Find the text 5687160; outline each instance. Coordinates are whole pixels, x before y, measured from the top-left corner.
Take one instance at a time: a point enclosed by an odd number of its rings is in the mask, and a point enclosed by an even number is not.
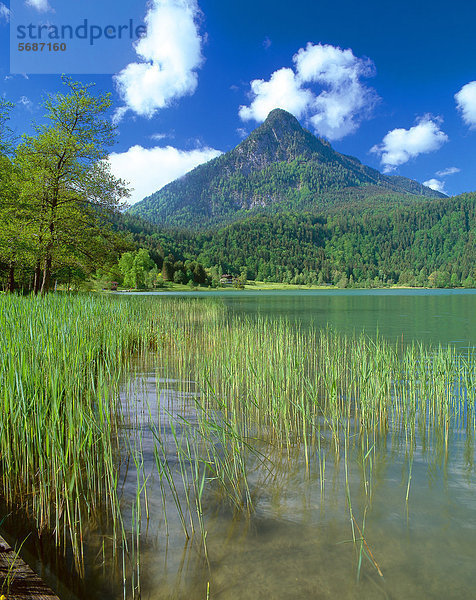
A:
[[[18,43],[18,51],[33,52],[63,52],[67,50],[67,45],[64,43],[40,42],[36,43],[22,43]]]

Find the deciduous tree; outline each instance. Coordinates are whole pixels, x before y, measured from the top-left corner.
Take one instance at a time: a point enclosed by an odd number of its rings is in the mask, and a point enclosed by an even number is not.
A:
[[[90,91],[92,86],[74,82],[65,77],[64,81],[69,93],[48,97],[45,103],[47,123],[36,127],[36,136],[25,136],[17,151],[16,164],[22,176],[21,192],[23,201],[29,204],[32,216],[30,226],[36,236],[37,252],[35,291],[49,291],[53,268],[66,265],[72,266],[78,263],[85,267],[100,263],[108,249],[113,246],[113,238],[106,225],[106,215],[119,209],[128,191],[123,181],[116,178],[111,174],[107,160],[107,152],[114,140],[115,130],[106,115],[111,103],[109,94],[93,96]]]

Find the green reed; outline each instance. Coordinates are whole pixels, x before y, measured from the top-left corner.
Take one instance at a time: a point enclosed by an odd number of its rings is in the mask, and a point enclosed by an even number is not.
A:
[[[72,549],[78,572],[83,568],[83,540],[87,529],[111,531],[114,542],[124,537],[123,519],[120,508],[120,465],[130,453],[121,436],[122,409],[118,401],[118,389],[131,370],[131,359],[158,344],[165,319],[158,304],[128,298],[58,295],[43,297],[0,296],[0,495],[9,506],[18,507],[29,517],[39,533],[53,534],[56,545]],[[184,322],[192,322],[198,318],[192,309],[181,315]],[[173,326],[172,311],[166,326]],[[201,309],[200,320],[206,318],[205,311]]]
[[[333,434],[336,452],[339,447],[343,424],[351,422],[360,431],[371,431],[374,436],[389,429],[420,426],[433,434],[437,428],[447,428],[452,419],[461,419],[474,404],[474,359],[457,356],[453,348],[429,348],[413,345],[403,350],[381,339],[371,339],[366,336],[343,336],[327,331],[310,330],[305,332],[287,322],[237,318],[224,320],[220,317],[203,328],[190,331],[183,328],[178,336],[171,330],[168,338],[164,337],[159,363],[182,382],[193,381],[201,391],[200,410],[205,416],[216,409],[232,431],[259,436],[259,440],[288,447],[302,443],[308,457],[308,448],[317,442],[317,418],[324,419]],[[192,389],[184,383],[183,390]]]
[[[132,435],[127,427],[134,427],[134,397],[120,401],[119,390],[126,391],[138,357],[154,358],[158,378],[175,379],[183,399],[173,398],[174,411],[159,406],[160,419],[155,423],[149,406],[149,433],[153,440],[153,455],[167,537],[172,509],[187,539],[196,539],[208,562],[206,510],[221,503],[233,512],[250,516],[262,490],[287,485],[286,473],[301,465],[304,478],[317,478],[324,499],[329,460],[344,461],[346,497],[360,575],[363,555],[371,556],[365,525],[372,502],[372,482],[380,448],[389,435],[409,458],[402,499],[408,504],[416,436],[426,445],[438,448],[437,460],[446,459],[452,427],[466,428],[468,439],[474,439],[476,374],[474,355],[458,356],[452,348],[428,348],[414,343],[407,347],[363,335],[345,336],[329,330],[305,329],[289,321],[230,316],[220,303],[200,300],[52,295],[39,298],[0,297],[0,493],[8,505],[20,507],[31,519],[39,532],[53,533],[58,546],[72,549],[78,572],[83,573],[84,541],[100,536],[103,560],[107,559],[103,536],[110,537],[112,557],[125,583],[130,578],[132,597],[140,592],[141,533],[149,523],[148,496],[154,473],[145,472],[140,426]],[[349,481],[350,455],[356,456],[362,482],[361,527],[357,522],[358,503],[353,503]],[[135,493],[128,505],[120,494],[125,481],[135,478]]]
[[[417,434],[428,447],[436,448],[435,457],[442,461],[447,456],[450,430],[459,423],[474,431],[474,393],[475,363],[473,355],[459,356],[453,348],[434,348],[413,344],[407,347],[363,335],[345,336],[327,330],[303,329],[286,321],[218,315],[204,327],[189,329],[185,324],[179,335],[164,333],[158,359],[159,367],[179,381],[184,392],[201,391],[196,403],[197,424],[185,430],[201,437],[207,465],[208,491],[214,491],[213,503],[220,499],[237,511],[252,512],[254,500],[260,490],[278,477],[283,467],[282,457],[286,457],[290,470],[296,461],[303,461],[303,473],[310,478],[314,469],[324,491],[326,461],[331,454],[338,463],[342,451],[345,473],[345,490],[354,542],[357,547],[358,574],[364,554],[381,575],[380,569],[364,537],[366,515],[371,508],[373,473],[378,447],[389,436],[404,444],[408,458],[408,473],[402,496],[408,507],[415,441]],[[359,529],[351,499],[349,477],[351,448],[361,472],[363,499],[361,503],[362,523]]]
[[[145,334],[139,309],[122,303],[101,303],[97,298],[58,296],[40,298],[0,297],[0,467],[1,495],[8,504],[20,507],[36,525],[37,531],[53,533],[57,544],[72,548],[78,570],[82,569],[83,531],[86,526],[106,514],[111,518],[115,535],[120,535],[121,528],[117,494],[118,436],[118,422],[117,395],[113,392],[131,355],[143,344]]]

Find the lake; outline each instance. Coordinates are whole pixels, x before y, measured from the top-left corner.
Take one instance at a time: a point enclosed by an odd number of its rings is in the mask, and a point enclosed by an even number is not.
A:
[[[393,341],[403,336],[406,342],[414,340],[434,344],[453,344],[462,348],[474,345],[476,338],[476,290],[385,289],[377,290],[301,290],[296,292],[286,291],[227,291],[169,293],[165,292],[140,293],[145,296],[220,298],[233,313],[253,316],[259,314],[277,318],[281,317],[298,321],[305,325],[312,322],[318,327],[329,325],[337,331],[349,334],[364,331],[370,335],[375,335],[377,331],[383,336]]]
[[[157,349],[137,360],[131,373],[125,374],[121,397],[125,423],[120,435],[131,456],[121,474],[124,521],[129,541],[127,598],[138,592],[147,599],[274,599],[278,600],[333,599],[442,599],[474,597],[476,552],[475,393],[476,290],[376,290],[302,291],[296,292],[219,292],[137,295],[170,303],[197,297],[207,310],[195,309],[187,321],[167,305],[167,314],[178,321],[158,335]],[[118,599],[124,596],[119,577],[112,578],[113,565],[98,566],[99,551],[89,556],[86,586],[92,597]],[[362,332],[382,340],[376,344],[352,337]],[[422,342],[422,349],[410,349],[411,342]],[[315,333],[328,327],[335,333]],[[284,317],[291,325],[278,323]]]
[[[340,433],[339,451],[333,445],[331,428],[322,423],[323,453],[310,454],[310,466],[305,464],[301,445],[294,445],[288,457],[278,452],[273,458],[273,475],[268,481],[259,467],[249,476],[255,499],[253,514],[245,518],[209,498],[205,509],[208,562],[192,541],[184,545],[177,517],[171,519],[167,544],[148,534],[142,549],[142,594],[146,598],[289,599],[326,598],[429,598],[440,599],[472,597],[476,584],[474,537],[476,533],[476,478],[474,468],[474,413],[452,415],[444,435],[438,427],[416,427],[410,444],[405,438],[409,431],[390,421],[388,430],[374,433],[365,439],[365,454],[358,430],[352,425],[348,435]],[[214,298],[224,303],[228,316],[283,318],[302,324],[304,330],[313,325],[349,335],[362,332],[406,344],[413,341],[434,345],[453,346],[464,355],[476,342],[476,290],[376,290],[302,291],[296,292],[245,292],[235,291],[176,294],[180,297]],[[140,426],[146,469],[153,472],[153,439],[147,429],[151,421],[167,427],[164,412],[175,415],[183,411],[188,423],[194,424],[193,390],[187,399],[176,381],[163,372],[158,386],[156,372],[144,370],[132,383],[135,398],[142,407]],[[151,521],[163,522],[158,483],[153,483],[149,495],[154,498]],[[169,294],[158,293],[157,302]],[[167,450],[173,456],[173,443]]]

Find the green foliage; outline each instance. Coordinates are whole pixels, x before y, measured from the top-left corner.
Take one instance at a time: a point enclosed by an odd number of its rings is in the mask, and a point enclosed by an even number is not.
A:
[[[185,284],[189,283],[193,286],[208,284],[209,280],[208,276],[203,265],[195,261],[188,260],[184,262],[180,261],[174,261],[172,254],[162,261],[162,269],[160,272],[157,264],[152,258],[147,249],[142,248],[132,252],[130,251],[123,254],[118,263],[118,270],[122,273],[119,281],[125,288],[136,289],[151,289],[164,287],[166,281],[172,281],[179,284]]]
[[[475,288],[476,286],[475,278],[473,276],[469,275],[468,276],[463,282],[463,287],[466,288]]]
[[[0,242],[0,272],[3,270],[8,273],[7,289],[14,292],[15,286],[15,268],[17,263],[24,263],[30,259],[34,241],[27,225],[30,214],[27,206],[19,197],[18,171],[7,155],[11,150],[12,133],[7,124],[10,114],[13,105],[0,99]]]
[[[176,272],[175,270],[173,281],[178,284],[183,284],[187,283],[186,274],[181,270],[177,270]]]
[[[20,265],[35,271],[35,292],[40,290],[40,271],[42,271],[41,291],[45,292],[49,289],[53,272],[68,269],[81,269],[86,275],[115,255],[118,240],[107,224],[109,214],[119,209],[123,198],[129,194],[123,182],[112,177],[107,160],[107,148],[113,143],[114,129],[105,115],[111,105],[109,95],[92,96],[90,87],[63,78],[69,92],[48,97],[45,104],[47,123],[35,126],[35,135],[25,135],[15,154],[12,170],[13,193],[0,189],[2,204],[1,222],[16,236],[10,246],[15,249],[7,258],[11,269]],[[0,106],[0,127],[3,113]]]
[[[189,237],[180,231],[166,231],[158,228],[157,226],[146,220],[134,215],[128,211],[111,215],[110,220],[114,230],[123,236],[126,236],[131,247],[130,249],[146,248],[158,267],[162,268],[163,260],[165,256],[171,255],[180,260],[184,260],[184,248],[182,243],[183,239]]]
[[[28,207],[22,202],[18,202],[19,191],[17,177],[18,173],[9,158],[5,155],[0,154],[0,221],[2,225],[0,228],[0,261],[7,265],[14,265],[16,261],[27,260],[33,244],[31,233],[25,231],[29,214]]]
[[[219,264],[225,272],[237,274],[246,266],[249,279],[301,284],[330,283],[344,287],[351,283],[350,276],[355,284],[371,286],[387,284],[391,282],[407,285],[442,287],[459,286],[470,276],[474,278],[476,259],[476,194],[465,194],[456,198],[408,201],[390,206],[377,202],[336,207],[326,214],[319,214],[288,212],[275,215],[259,215],[188,240],[190,252],[194,247],[200,261],[207,267]]]
[[[0,98],[0,154],[8,154],[12,149],[13,133],[11,129],[8,125],[8,121],[10,117],[10,113],[14,105],[3,98]]]
[[[127,252],[122,255],[118,263],[119,269],[122,275],[122,283],[124,287],[136,289],[154,288],[158,273],[157,266],[151,258],[147,249],[140,249],[134,252]]]

